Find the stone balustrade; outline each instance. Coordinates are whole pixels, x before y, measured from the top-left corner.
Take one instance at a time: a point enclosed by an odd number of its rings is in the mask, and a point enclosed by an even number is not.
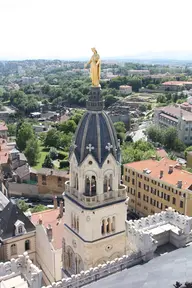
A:
[[[20,275],[26,280],[31,288],[40,288],[41,286],[42,276],[42,272],[38,267],[33,264],[31,260],[30,260],[27,252],[26,251],[23,255],[19,255],[17,259],[10,259],[12,260],[4,263],[0,263],[0,282],[11,278],[15,276]]]
[[[99,194],[91,196],[84,195],[84,194],[79,192],[77,189],[70,186],[70,181],[66,181],[65,184],[65,194],[75,200],[78,200],[83,205],[88,207],[92,207],[102,205],[107,202],[107,203],[112,202],[115,200],[121,200],[126,199],[127,195],[127,187],[124,185],[119,185],[119,189],[115,191],[116,190],[106,192],[102,194]]]
[[[90,269],[86,271],[82,271],[81,273],[76,275],[72,275],[71,278],[64,278],[60,281],[56,283],[51,283],[53,284],[46,287],[47,288],[66,288],[70,287],[77,288],[87,285],[102,278],[106,277],[110,275],[123,270],[129,268],[142,262],[142,259],[140,253],[136,253],[134,252],[130,255],[124,255],[123,257],[114,259],[113,261],[110,261],[105,264],[101,265],[101,264],[94,268],[90,268]]]
[[[158,245],[158,241],[154,239],[159,237],[153,236],[151,231],[155,228],[162,227],[167,224],[170,224],[170,236],[169,238],[171,243],[178,247],[185,245],[187,243],[192,227],[192,217],[185,216],[180,214],[171,208],[169,208],[165,211],[160,212],[162,213],[157,213],[153,215],[149,215],[148,217],[142,218],[138,220],[134,220],[126,221],[126,231],[128,242],[133,249],[139,250],[143,256],[144,254],[143,260],[147,260],[153,258],[153,252],[157,249]],[[159,235],[162,235],[162,230]],[[146,253],[148,258],[146,259]]]

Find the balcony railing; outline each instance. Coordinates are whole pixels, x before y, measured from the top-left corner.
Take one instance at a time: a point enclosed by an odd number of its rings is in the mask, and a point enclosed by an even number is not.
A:
[[[65,194],[72,198],[72,199],[76,200],[82,204],[82,205],[90,207],[96,206],[100,206],[106,203],[109,203],[117,200],[121,200],[126,199],[127,195],[127,187],[124,185],[119,185],[119,190],[109,191],[102,194],[98,194],[93,196],[87,196],[82,193],[80,193],[77,189],[70,186],[70,181],[66,181],[65,184]]]

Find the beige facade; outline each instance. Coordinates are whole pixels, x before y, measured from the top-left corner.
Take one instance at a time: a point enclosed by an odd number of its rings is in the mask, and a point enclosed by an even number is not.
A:
[[[4,241],[1,252],[4,257],[4,261],[11,260],[12,258],[16,258],[18,255],[22,255],[24,252],[28,252],[30,259],[33,263],[36,263],[35,251],[36,249],[35,244],[36,246],[35,235],[35,231],[33,232],[29,232],[20,236],[14,237],[12,237]]]
[[[157,125],[161,127],[173,127],[177,129],[179,139],[185,143],[186,144],[192,144],[192,113],[180,108],[179,106],[166,106],[168,107],[164,107],[156,108],[154,112],[154,117],[153,121],[155,125]]]
[[[46,285],[49,285],[54,282],[61,280],[62,276],[61,270],[62,266],[62,239],[64,235],[64,231],[63,227],[64,223],[63,210],[63,203],[60,203],[59,209],[56,205],[55,209],[47,210],[41,212],[33,213],[31,219],[33,223],[36,227],[36,262],[42,271],[43,275],[43,279]]]
[[[120,170],[120,166],[110,154],[104,162],[102,168],[100,168],[90,153],[79,167],[77,164],[74,153],[70,162],[70,181],[66,181],[65,196],[65,219],[63,249],[63,271],[66,271],[70,274],[76,274],[102,263],[102,264],[126,254],[125,221],[127,206],[125,205],[126,193],[126,187],[123,185],[119,185],[121,175]],[[92,195],[86,196],[87,183],[89,191]],[[90,180],[94,178],[94,183]]]

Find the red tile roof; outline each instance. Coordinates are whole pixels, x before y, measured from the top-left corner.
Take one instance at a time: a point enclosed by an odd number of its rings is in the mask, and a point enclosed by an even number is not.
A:
[[[171,86],[170,85],[182,86],[187,84],[191,84],[192,86],[192,82],[188,81],[167,81],[169,82],[165,82],[161,84],[166,86],[167,85]]]
[[[124,165],[125,167],[129,168],[129,167],[134,169],[138,172],[143,172],[144,169],[147,169],[151,171],[149,174],[146,174],[146,177],[150,177],[155,179],[159,179],[159,180],[174,186],[178,184],[177,183],[180,179],[182,182],[182,189],[188,189],[189,187],[192,183],[192,173],[190,173],[184,170],[177,168],[176,167],[176,163],[178,166],[178,162],[167,158],[164,158],[159,161],[150,159],[148,160],[141,161],[129,163]],[[169,169],[169,165],[173,165],[173,172],[170,174],[168,173]],[[160,171],[163,170],[163,176],[160,180]]]
[[[8,129],[5,123],[0,123],[0,131],[8,131]]]
[[[63,248],[62,247],[62,240],[64,236],[64,231],[63,227],[64,223],[64,218],[63,216],[59,223],[57,226],[58,220],[57,218],[59,214],[59,208],[57,209],[45,210],[45,211],[34,213],[32,215],[31,220],[34,225],[37,225],[40,218],[42,220],[42,224],[45,228],[46,229],[49,223],[52,227],[53,239],[53,241],[51,242],[55,250]]]
[[[164,158],[168,156],[167,152],[163,149],[158,148],[157,151],[157,155],[162,158]]]
[[[9,153],[13,148],[15,146],[8,146],[6,141],[5,139],[1,139],[0,137],[0,164],[2,164],[7,163],[9,155]]]

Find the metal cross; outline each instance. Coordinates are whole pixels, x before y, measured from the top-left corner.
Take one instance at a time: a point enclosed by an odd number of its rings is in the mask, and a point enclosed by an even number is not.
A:
[[[94,147],[90,144],[85,148],[89,150],[89,152],[90,154],[93,149],[94,151]]]
[[[113,146],[109,143],[108,143],[105,148],[110,152],[111,148],[113,148]]]

